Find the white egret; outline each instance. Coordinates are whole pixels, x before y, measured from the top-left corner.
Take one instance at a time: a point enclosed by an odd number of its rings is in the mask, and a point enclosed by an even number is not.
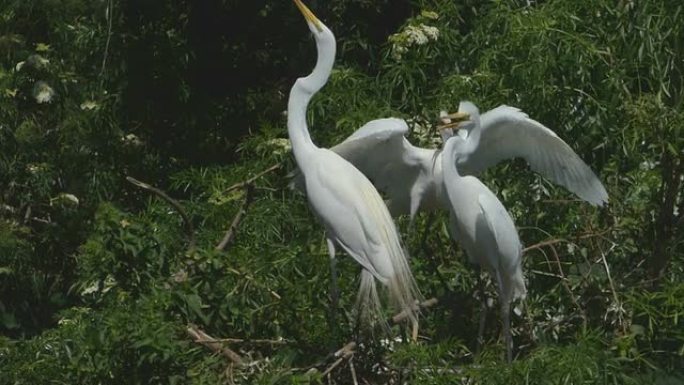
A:
[[[460,175],[456,165],[463,155],[464,148],[468,145],[466,140],[457,134],[446,139],[441,160],[445,189],[450,209],[450,234],[463,247],[471,262],[485,267],[497,283],[501,312],[507,360],[512,361],[512,339],[510,329],[510,303],[517,298],[525,299],[526,291],[521,267],[522,259],[522,247],[513,221],[503,205],[494,194],[477,177]],[[482,306],[480,317],[479,339],[483,332],[486,306]]]
[[[388,287],[390,299],[398,310],[406,311],[414,327],[414,337],[417,330],[417,315],[413,305],[420,295],[411,272],[394,223],[381,197],[370,181],[350,163],[335,152],[316,146],[312,141],[306,124],[306,109],[311,98],[327,81],[332,69],[336,48],[334,34],[299,0],[293,0],[304,16],[316,42],[318,57],[314,70],[310,75],[297,79],[291,90],[288,103],[287,127],[296,162],[303,175],[306,193],[310,206],[325,228],[334,282],[335,278],[334,268],[335,244],[339,245],[363,267],[357,303],[360,313],[373,317],[381,317],[379,299],[376,288],[375,278]]]
[[[518,157],[525,159],[534,171],[564,187],[592,205],[603,206],[608,200],[608,195],[603,185],[594,173],[570,147],[551,130],[516,108],[503,105],[481,114],[474,104],[466,101],[460,103],[459,111],[470,114],[470,121],[461,123],[458,128],[463,128],[466,134],[461,156],[458,162],[459,173],[463,175],[475,175],[503,160]],[[341,143],[331,148],[353,164],[374,182],[377,188],[387,194],[389,207],[393,215],[408,214],[413,218],[419,209],[426,211],[448,207],[442,187],[441,153],[437,150],[415,147],[404,137],[408,130],[406,122],[401,119],[390,118],[370,121]],[[301,190],[301,180],[295,179],[295,183]],[[449,132],[444,132],[443,139],[451,136]]]

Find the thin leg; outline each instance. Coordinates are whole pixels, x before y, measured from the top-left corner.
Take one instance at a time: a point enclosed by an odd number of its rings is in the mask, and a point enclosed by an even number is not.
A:
[[[476,355],[479,355],[484,344],[484,330],[486,325],[487,307],[485,288],[481,273],[481,268],[479,265],[475,268],[476,272],[478,281],[478,289],[481,302],[479,318],[479,324],[477,337],[476,350]]]
[[[503,331],[505,340],[506,348],[506,358],[508,363],[512,363],[512,354],[513,344],[512,337],[510,329],[510,304],[507,300],[503,300],[501,305],[502,311]]]
[[[336,320],[335,314],[336,314],[338,307],[338,298],[337,277],[336,266],[335,249],[334,242],[331,238],[326,238],[329,253],[330,261],[331,283],[330,291],[331,295],[331,310],[330,308],[331,322],[334,324]]]
[[[508,363],[512,363],[512,347],[513,349],[512,337],[510,329],[510,296],[508,292],[510,290],[504,290],[502,277],[501,276],[501,272],[497,270],[496,275],[498,285],[499,299],[501,306],[501,315],[503,326],[503,335],[506,348],[506,359]]]

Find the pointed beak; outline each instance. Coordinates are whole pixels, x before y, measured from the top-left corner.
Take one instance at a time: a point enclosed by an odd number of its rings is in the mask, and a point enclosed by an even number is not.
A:
[[[447,114],[440,117],[441,125],[437,126],[437,129],[441,131],[443,130],[457,128],[463,121],[467,121],[470,117],[469,113],[461,112],[455,112],[457,113]]]
[[[309,22],[315,26],[319,32],[323,32],[322,23],[313,13],[301,0],[294,0],[295,4],[303,15],[307,22]]]

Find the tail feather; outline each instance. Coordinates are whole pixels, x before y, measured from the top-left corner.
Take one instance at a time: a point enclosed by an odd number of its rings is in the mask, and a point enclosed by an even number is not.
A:
[[[518,299],[524,300],[527,293],[521,266],[519,265],[515,268],[515,272],[512,276],[505,278],[507,282],[505,282],[506,287],[509,292],[509,303]]]
[[[375,278],[372,273],[365,269],[362,269],[361,276],[360,285],[357,297],[356,308],[358,313],[358,317],[362,325],[371,325],[378,321],[382,323],[386,322],[383,317],[382,306],[377,291]]]
[[[422,298],[408,263],[408,257],[406,252],[400,242],[396,228],[387,208],[377,192],[374,194],[370,191],[364,191],[370,212],[375,219],[386,249],[389,264],[392,272],[391,276],[387,277],[387,284],[391,301],[396,310],[400,312],[405,311],[409,320],[413,323],[417,322],[418,315],[418,311],[415,305],[416,301]]]

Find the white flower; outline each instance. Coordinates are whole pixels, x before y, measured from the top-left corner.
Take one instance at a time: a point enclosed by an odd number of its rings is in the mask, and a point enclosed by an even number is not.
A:
[[[33,174],[36,174],[40,172],[45,170],[46,168],[44,164],[33,164],[31,163],[26,166],[27,171],[28,171]]]
[[[400,60],[404,54],[408,51],[409,47],[416,45],[424,45],[431,41],[435,41],[438,39],[440,31],[435,27],[423,24],[417,25],[409,25],[400,32],[390,36],[389,40],[392,44],[392,57],[396,60]]]
[[[83,110],[93,110],[98,108],[99,106],[97,103],[91,100],[87,100],[82,103],[81,102],[80,108]]]
[[[292,148],[290,140],[285,138],[275,138],[265,142],[266,146],[272,149],[273,153],[276,155],[281,155],[290,152]]]
[[[60,203],[66,205],[78,206],[80,202],[79,201],[79,200],[75,195],[67,193],[61,193],[56,197],[51,199],[50,202],[51,206],[54,203]]]
[[[42,81],[37,81],[34,86],[33,91],[33,95],[37,103],[41,104],[43,103],[47,103],[51,102],[55,94],[55,92],[46,82]]]
[[[430,40],[436,41],[438,39],[439,35],[439,29],[435,27],[426,25],[421,25],[422,28],[424,33],[428,38]]]
[[[143,144],[142,140],[139,139],[135,134],[131,133],[129,133],[121,138],[121,141],[125,144],[135,146],[139,146]]]
[[[428,42],[429,40],[425,34],[422,28],[415,26],[410,25],[405,29],[404,33],[409,46],[414,44],[418,45],[422,45]]]

